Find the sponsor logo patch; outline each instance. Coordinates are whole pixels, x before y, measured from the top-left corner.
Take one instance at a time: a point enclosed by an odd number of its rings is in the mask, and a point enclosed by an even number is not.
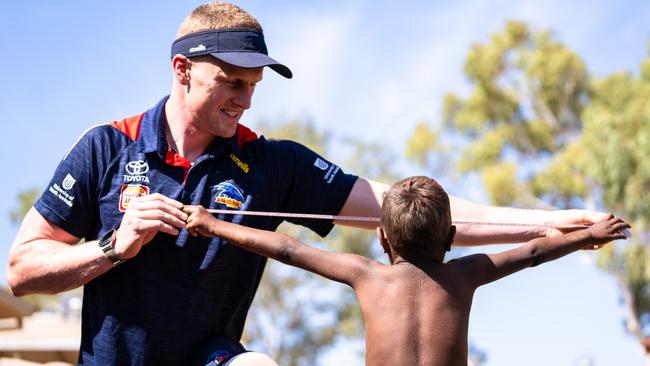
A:
[[[67,174],[62,183],[62,187],[66,190],[70,190],[72,188],[76,181],[75,177],[74,179],[70,174]]]
[[[149,169],[147,162],[146,162],[142,160],[138,160],[136,161],[131,161],[126,164],[125,168],[127,172],[128,173],[132,175],[142,175],[147,173]]]
[[[206,47],[202,44],[199,45],[195,47],[190,48],[189,51],[191,53],[202,51],[205,51],[206,49]]]
[[[225,181],[220,183],[213,187],[216,192],[214,202],[221,204],[229,208],[237,209],[241,207],[245,200],[242,190],[233,183],[231,182]]]
[[[69,193],[69,188],[70,190],[76,181],[69,173],[62,182],[62,186],[60,186],[56,183],[49,187],[48,191],[63,202],[69,207],[72,207],[74,202],[75,196]]]
[[[240,169],[246,173],[248,173],[250,169],[248,164],[242,161],[233,153],[232,152],[229,156],[231,159]]]
[[[149,178],[145,175],[149,170],[148,163],[143,160],[137,160],[135,161],[130,161],[125,165],[125,169],[128,174],[123,174],[124,182],[129,183],[136,182],[149,183]]]
[[[329,164],[319,158],[318,157],[316,161],[313,165],[317,167],[326,172],[325,173],[323,177],[323,179],[328,183],[326,184],[330,184],[333,180],[340,170],[340,169],[337,165],[333,164]]]
[[[320,158],[316,158],[314,165],[315,166],[322,170],[326,170],[329,166],[329,164]]]
[[[128,207],[131,200],[135,198],[145,196],[149,194],[149,187],[147,186],[135,184],[124,184],[121,188],[120,196],[119,209],[122,212],[126,211]]]

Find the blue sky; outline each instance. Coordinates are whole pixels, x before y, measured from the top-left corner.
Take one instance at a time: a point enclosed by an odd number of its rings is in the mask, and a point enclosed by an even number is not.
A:
[[[436,1],[389,2],[332,0],[320,3],[258,0],[237,2],[262,22],[271,55],[291,67],[295,76],[291,81],[267,72],[243,121],[250,124],[308,118],[320,127],[369,142],[382,143],[399,153],[417,121],[439,122],[442,95],[451,91],[463,94],[468,88],[462,73],[463,62],[472,42],[488,40],[489,34],[502,29],[507,19],[523,19],[536,29],[553,29],[557,37],[584,58],[594,78],[619,70],[635,70],[648,51],[650,3],[642,1]],[[0,204],[0,259],[3,263],[17,228],[9,224],[8,211],[16,205],[15,196],[24,189],[45,187],[61,157],[86,127],[139,113],[152,106],[170,90],[169,48],[180,22],[199,1],[40,1],[24,0],[0,2],[0,44],[4,51],[0,63],[0,108],[6,140],[0,147],[6,167],[0,188],[5,198]],[[597,365],[642,365],[643,357],[633,338],[623,334],[618,290],[612,278],[594,268],[589,254],[581,253],[526,271],[478,290],[470,323],[470,340],[488,354],[488,365],[575,365],[585,357]],[[484,200],[479,187],[448,187],[453,194],[479,201]],[[502,250],[504,246],[489,246],[486,251]],[[6,281],[2,270],[0,284]]]

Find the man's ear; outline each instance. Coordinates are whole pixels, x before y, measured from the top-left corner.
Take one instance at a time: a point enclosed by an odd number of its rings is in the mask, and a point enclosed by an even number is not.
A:
[[[453,244],[456,232],[456,226],[454,225],[453,224],[450,228],[448,235],[445,241],[445,247],[446,251],[450,251],[451,249],[452,244]]]
[[[182,54],[178,54],[173,57],[172,62],[173,73],[174,79],[182,85],[189,85],[189,71],[191,67],[191,60],[185,56],[181,55]]]

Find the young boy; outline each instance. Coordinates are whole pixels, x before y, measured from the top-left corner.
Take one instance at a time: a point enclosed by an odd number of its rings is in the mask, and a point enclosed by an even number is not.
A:
[[[559,258],[574,251],[626,237],[620,231],[630,226],[622,220],[612,216],[588,228],[559,236],[535,239],[517,248],[497,254],[474,254],[443,263],[444,256],[453,242],[456,228],[452,225],[448,195],[433,179],[425,177],[410,177],[394,184],[385,194],[381,211],[381,225],[377,230],[381,244],[388,255],[391,266],[358,255],[326,252],[304,244],[287,235],[244,227],[217,220],[201,206],[186,206],[187,228],[194,235],[219,236],[240,247],[349,285],[355,290],[366,322],[366,365],[467,365],[468,324],[472,298],[476,288],[525,268]]]

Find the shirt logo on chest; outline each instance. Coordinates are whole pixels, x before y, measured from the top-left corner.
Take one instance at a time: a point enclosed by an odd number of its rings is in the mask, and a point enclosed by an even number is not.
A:
[[[232,208],[237,209],[244,203],[245,199],[243,190],[237,186],[233,182],[225,181],[220,183],[213,187],[213,191],[216,191],[214,202],[224,205],[228,208]]]
[[[249,173],[250,169],[249,165],[248,164],[243,162],[240,158],[235,155],[236,154],[231,153],[229,156],[231,159],[243,172],[248,173]]]
[[[149,167],[147,162],[143,160],[137,160],[135,161],[130,161],[125,165],[125,169],[128,174],[123,175],[124,181],[128,183],[133,182],[138,182],[149,183],[149,179],[145,174],[149,171]]]
[[[121,188],[119,207],[119,210],[122,212],[126,211],[131,201],[135,198],[145,196],[149,194],[149,187],[143,185],[135,184],[124,184]]]

